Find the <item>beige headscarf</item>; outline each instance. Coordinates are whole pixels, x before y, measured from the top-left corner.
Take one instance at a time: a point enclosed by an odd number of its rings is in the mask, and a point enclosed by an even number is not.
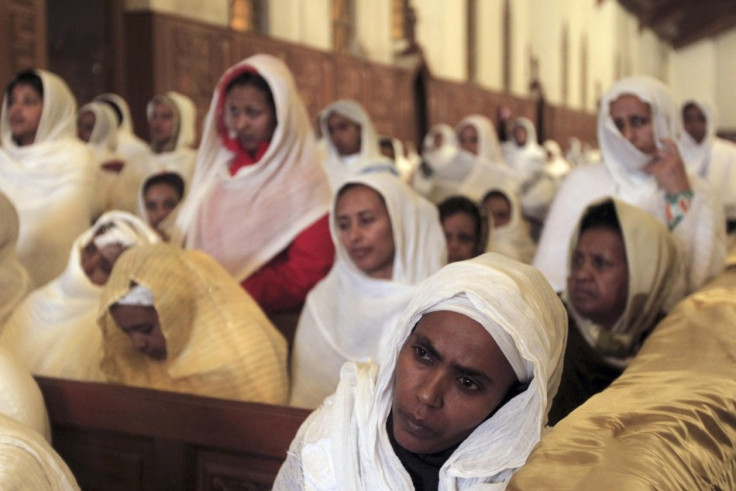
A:
[[[296,88],[292,74],[282,60],[269,55],[255,55],[242,61],[223,74],[214,93],[205,124],[190,192],[176,222],[176,233],[172,241],[184,243],[187,248],[200,249],[211,255],[237,280],[242,281],[286,248],[297,235],[327,213],[330,200],[330,191],[327,177],[316,157],[314,135],[303,103]],[[217,106],[225,96],[226,84],[237,75],[247,70],[254,70],[266,79],[273,95],[276,108],[277,125],[267,151],[257,163],[241,168],[234,177],[230,175],[229,164],[234,154],[223,145],[218,126],[222,119]]]
[[[666,227],[648,212],[615,199],[608,198],[587,206],[583,216],[593,207],[609,201],[613,203],[621,227],[629,273],[628,297],[624,312],[610,331],[596,325],[576,312],[569,299],[567,289],[563,294],[563,299],[570,309],[584,338],[611,363],[617,366],[625,366],[638,349],[643,335],[653,327],[662,312],[668,312],[684,294],[682,266],[675,244]],[[568,258],[568,276],[574,251],[580,235],[580,222],[570,242]]]
[[[19,261],[16,254],[16,244],[18,239],[19,229],[18,215],[12,203],[0,191],[0,222],[2,226],[0,230],[0,326],[2,326],[22,299],[31,291],[31,280],[26,270]]]
[[[279,404],[285,403],[288,390],[286,367],[286,341],[256,304],[215,260],[200,251],[185,251],[168,244],[142,246],[126,251],[119,259],[103,291],[98,321],[102,329],[104,354],[100,367],[109,381],[129,385],[221,398]],[[167,344],[167,358],[162,361],[154,360],[134,348],[128,335],[118,328],[108,309],[129,292],[132,283],[142,285],[152,292],[162,332]]]
[[[386,429],[386,422],[392,406],[394,373],[399,353],[419,319],[428,311],[449,310],[469,315],[486,329],[503,351],[520,380],[529,382],[527,389],[514,397],[474,430],[459,446],[440,469],[439,490],[470,489],[494,482],[500,488],[525,461],[540,437],[547,418],[547,413],[560,381],[567,328],[567,317],[562,303],[541,274],[533,268],[496,254],[485,254],[474,259],[450,264],[422,283],[417,289],[398,323],[390,340],[390,352],[381,366],[349,363],[343,366],[340,384],[335,395],[307,420],[298,433],[290,448],[287,460],[277,478],[275,489],[303,489],[305,481],[316,488],[331,489],[413,489],[411,478],[392,449]]]

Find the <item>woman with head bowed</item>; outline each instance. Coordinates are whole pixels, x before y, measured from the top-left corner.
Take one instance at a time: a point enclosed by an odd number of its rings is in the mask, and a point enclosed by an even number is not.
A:
[[[668,88],[658,80],[644,76],[624,78],[614,84],[603,97],[598,116],[598,139],[602,152],[603,162],[574,169],[562,183],[545,222],[534,265],[542,271],[556,290],[561,291],[565,283],[566,246],[583,211],[589,204],[604,197],[613,197],[645,210],[667,226],[675,242],[684,266],[687,291],[693,291],[722,269],[726,253],[725,223],[720,202],[709,186],[701,178],[687,174],[686,166],[675,143],[679,133],[678,117]]]
[[[391,334],[383,363],[345,363],[336,392],[307,419],[295,436],[273,489],[469,489],[475,487],[503,488],[516,470],[523,465],[542,433],[548,409],[560,380],[567,318],[562,304],[542,276],[533,268],[495,254],[488,254],[449,265],[419,285]]]
[[[390,174],[377,173],[352,176],[339,190],[333,204],[331,226],[338,259],[330,274],[310,292],[296,330],[291,366],[292,382],[291,405],[313,408],[336,389],[342,362],[369,359],[379,362],[384,356],[386,339],[390,336],[397,319],[419,282],[438,270],[446,260],[445,243],[436,208]]]
[[[0,331],[0,344],[19,359],[28,370],[37,375],[93,381],[104,380],[99,368],[102,353],[101,338],[96,322],[97,311],[102,290],[117,260],[124,250],[142,244],[159,242],[157,235],[136,217],[125,212],[113,211],[105,214],[90,228],[78,237],[72,248],[66,269],[62,274],[41,288],[34,291],[21,302]]]
[[[27,268],[35,287],[41,286],[59,274],[64,268],[73,240],[90,225],[93,213],[92,204],[95,172],[90,152],[76,137],[76,102],[66,83],[54,74],[41,70],[27,70],[16,75],[7,87],[0,117],[0,189],[16,207],[20,222],[20,231],[16,250],[21,263]]]
[[[174,91],[170,91],[165,94],[155,96],[147,105],[146,112],[150,128],[152,157],[157,165],[157,170],[175,172],[183,176],[186,182],[190,182],[194,169],[196,157],[196,152],[193,147],[196,139],[196,108],[193,101],[189,97]]]
[[[230,68],[219,81],[205,123],[190,191],[177,219],[173,242],[181,242],[188,248],[201,250],[212,256],[231,274],[268,314],[300,308],[309,290],[326,275],[333,263],[334,249],[329,237],[328,212],[330,196],[328,179],[316,157],[314,135],[291,74],[282,60],[269,55],[255,55]]]
[[[286,341],[255,303],[216,261],[200,251],[183,250],[168,244],[154,244],[131,249],[121,256],[104,288],[100,304],[99,323],[102,330],[103,358],[100,367],[108,382],[225,399],[281,404],[286,402],[288,391],[286,367]]]
[[[550,412],[550,424],[555,424],[593,395],[603,390],[621,374],[656,325],[683,295],[683,278],[680,259],[672,238],[664,225],[645,211],[618,200],[607,199],[587,207],[570,245],[567,287],[562,297],[569,314],[568,342],[565,354],[562,381]]]

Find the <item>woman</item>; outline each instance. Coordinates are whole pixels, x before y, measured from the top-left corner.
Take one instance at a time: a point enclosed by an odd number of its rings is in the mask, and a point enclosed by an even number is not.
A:
[[[468,198],[463,196],[454,196],[447,199],[438,205],[439,214],[447,245],[448,263],[470,259],[485,252],[486,244],[492,234],[489,230],[490,226],[485,214],[478,205]]]
[[[291,74],[282,61],[270,55],[255,55],[229,69],[219,80],[205,124],[190,192],[177,220],[174,242],[183,242],[187,248],[200,249],[212,256],[231,274],[268,314],[300,308],[309,290],[326,275],[333,263],[334,249],[329,237],[328,212],[330,193],[327,177],[315,157],[314,135]]]
[[[393,163],[387,159],[383,159],[379,143],[379,139],[372,120],[365,110],[357,101],[349,100],[337,100],[320,112],[320,123],[321,133],[326,136],[327,157],[324,163],[324,167],[330,180],[330,184],[333,191],[347,178],[352,175],[363,172],[385,171],[398,174]]]
[[[291,405],[313,408],[320,404],[325,397],[333,392],[338,382],[340,367],[344,361],[355,361],[369,357],[377,361],[381,358],[385,341],[418,282],[438,270],[445,262],[445,244],[436,209],[392,175],[377,173],[353,176],[340,189],[334,202],[331,223],[333,240],[337,249],[337,261],[329,275],[310,292],[296,331],[291,367],[292,379]]]
[[[95,381],[104,380],[98,366],[101,358],[101,338],[96,323],[96,316],[101,292],[117,259],[124,250],[140,244],[159,242],[156,234],[136,217],[125,212],[114,211],[104,214],[93,226],[78,237],[72,248],[67,267],[64,273],[41,288],[34,291],[17,307],[0,332],[0,344],[18,358],[28,370],[37,375]]]
[[[536,245],[532,237],[529,223],[522,214],[522,208],[520,198],[515,190],[507,186],[491,186],[481,198],[481,202],[488,216],[492,218],[493,230],[488,246],[488,252],[496,252],[530,265],[536,252]]]
[[[468,261],[450,264],[418,287],[392,334],[382,366],[368,363],[348,363],[343,367],[337,392],[309,417],[295,436],[273,489],[467,489],[484,484],[501,488],[524,462],[541,435],[548,408],[559,381],[565,338],[566,315],[562,304],[541,275],[532,268],[491,253]]]
[[[692,291],[722,269],[725,258],[725,229],[721,206],[707,185],[699,178],[687,175],[686,168],[675,143],[678,133],[677,117],[668,88],[656,79],[641,76],[622,79],[613,86],[603,98],[598,117],[598,138],[603,156],[603,163],[577,168],[570,173],[560,187],[545,223],[534,265],[542,271],[557,291],[564,289],[566,247],[585,206],[603,197],[610,196],[647,211],[668,226],[683,261],[688,292]]]
[[[185,194],[185,181],[178,173],[163,171],[152,175],[145,180],[141,189],[139,200],[139,216],[152,228],[156,231],[163,240],[169,242],[171,235],[171,231],[174,225],[180,206]]]
[[[32,289],[31,280],[26,270],[19,261],[16,252],[16,247],[19,231],[19,224],[18,215],[12,203],[6,198],[4,194],[0,193],[0,240],[0,326],[2,326],[24,298]]]
[[[683,295],[681,264],[673,240],[665,226],[647,212],[617,200],[608,199],[587,208],[579,224],[570,248],[567,288],[562,297],[569,313],[568,343],[565,353],[562,380],[550,412],[550,424],[555,424],[593,395],[603,390],[621,374],[655,326]]]
[[[422,146],[422,159],[412,177],[412,187],[423,196],[433,202],[438,203],[443,200],[437,198],[435,194],[445,197],[451,195],[449,189],[453,189],[457,181],[465,172],[464,167],[472,167],[472,158],[466,154],[464,159],[450,167],[453,163],[453,159],[458,155],[458,141],[453,128],[446,124],[435,124],[424,138]],[[457,167],[457,177],[453,171]]]
[[[173,90],[163,95],[158,95],[149,102],[146,109],[151,135],[151,149],[153,153],[153,160],[157,163],[160,170],[177,172],[183,176],[186,182],[190,181],[193,174],[196,156],[196,151],[192,148],[196,139],[196,108],[193,101],[188,97]]]
[[[487,117],[480,115],[472,115],[464,117],[456,126],[455,130],[460,148],[461,148],[474,155],[486,162],[497,164],[503,164],[503,159],[501,149],[493,123]]]
[[[118,151],[126,161],[147,162],[150,158],[151,153],[147,144],[134,133],[132,119],[128,103],[119,95],[112,93],[106,93],[97,96],[93,101],[105,103],[114,111],[117,121],[117,129]]]
[[[20,73],[11,81],[7,88],[0,118],[0,189],[16,207],[20,222],[20,231],[16,250],[21,263],[27,268],[35,287],[40,287],[63,271],[73,240],[91,224],[94,170],[90,152],[76,137],[76,102],[67,85],[57,76],[42,70],[29,70]]]
[[[736,222],[736,145],[729,141],[716,136],[717,124],[716,115],[712,106],[704,100],[689,99],[681,105],[681,113],[684,129],[678,142],[680,150],[687,167],[688,172],[705,179],[717,193],[723,205],[726,219],[730,222]]]
[[[109,382],[212,397],[277,404],[285,404],[288,388],[286,369],[286,342],[255,303],[214,259],[199,251],[185,251],[167,244],[140,246],[127,252],[119,260],[102,293],[99,322],[102,332],[104,354],[100,367]]]

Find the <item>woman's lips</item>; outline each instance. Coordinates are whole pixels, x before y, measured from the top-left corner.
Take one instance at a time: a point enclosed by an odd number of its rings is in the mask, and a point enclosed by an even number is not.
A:
[[[358,260],[363,259],[369,255],[370,253],[370,248],[364,247],[360,247],[362,248],[355,248],[350,250],[350,255],[353,260]]]
[[[424,420],[404,411],[399,411],[398,413],[400,417],[400,424],[403,430],[408,433],[413,437],[419,439],[424,439],[433,438],[437,432]]]

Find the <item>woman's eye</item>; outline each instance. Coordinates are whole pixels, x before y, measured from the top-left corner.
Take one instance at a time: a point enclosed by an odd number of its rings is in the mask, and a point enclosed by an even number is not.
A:
[[[420,346],[414,346],[413,348],[415,356],[418,360],[425,361],[430,361],[430,357],[428,351]]]
[[[458,381],[463,389],[472,391],[479,390],[480,387],[471,379],[466,377],[459,377]]]
[[[648,119],[644,117],[634,116],[636,117],[633,117],[631,122],[632,126],[636,127],[640,127],[645,125],[648,121]]]
[[[375,217],[371,216],[363,216],[365,217],[361,217],[360,221],[361,225],[368,225],[374,222],[375,221]]]

